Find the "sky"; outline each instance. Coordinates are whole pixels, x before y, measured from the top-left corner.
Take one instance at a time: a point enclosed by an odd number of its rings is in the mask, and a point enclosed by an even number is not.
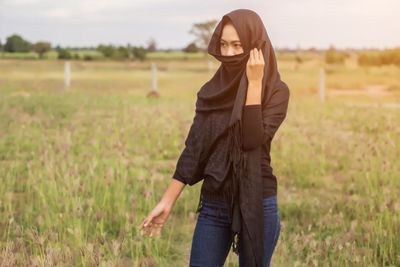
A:
[[[215,19],[219,21],[223,15],[235,9],[244,8],[250,9],[258,13],[263,21],[273,46],[277,48],[314,48],[324,49],[332,45],[338,48],[391,48],[400,46],[400,0],[257,0],[222,0],[218,1],[212,0],[108,0],[66,0],[62,1],[48,0],[0,0],[0,40],[4,44],[7,37],[15,33],[31,42],[48,41],[54,46],[96,46],[102,44],[146,46],[151,38],[155,40],[159,49],[177,49],[185,47],[196,38],[189,32],[193,24]]]

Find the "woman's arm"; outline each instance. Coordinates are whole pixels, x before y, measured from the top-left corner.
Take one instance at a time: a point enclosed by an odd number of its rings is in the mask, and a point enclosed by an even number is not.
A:
[[[257,83],[249,83],[248,87],[246,100],[246,104],[243,108],[243,145],[243,150],[250,150],[256,148],[262,144],[264,131],[262,118],[261,101],[261,82]]]
[[[269,100],[262,103],[262,114],[264,131],[263,144],[269,144],[272,140],[276,132],[286,117],[290,95],[290,91],[287,85],[282,81],[279,88],[276,88]]]
[[[185,184],[178,180],[174,178],[171,182],[169,186],[165,192],[161,200],[161,202],[164,202],[172,208],[173,205],[179,196],[186,184]]]
[[[243,150],[250,150],[256,148],[262,144],[264,129],[263,129],[261,108],[262,96],[262,81],[264,70],[264,66],[265,64],[263,55],[261,50],[255,48],[250,51],[249,59],[246,68],[246,73],[248,81],[248,85],[245,106],[244,106],[242,122],[243,145],[242,146]]]
[[[289,88],[283,82],[280,88],[276,89],[269,100],[259,104],[258,101],[261,97],[261,92],[259,96],[258,94],[261,90],[257,87],[250,85],[249,86],[246,103],[243,112],[243,150],[251,150],[262,144],[270,144],[277,130],[282,123],[286,116],[290,94]]]
[[[143,231],[144,236],[150,231],[151,232],[149,235],[151,238],[156,230],[158,235],[160,236],[161,230],[169,215],[176,200],[185,186],[185,184],[176,179],[172,179],[170,186],[168,188],[164,194],[162,198],[145,219],[144,219],[139,227],[139,231]]]
[[[203,175],[204,169],[204,158],[203,160],[204,151],[202,150],[207,150],[209,148],[203,148],[202,145],[205,141],[206,135],[199,136],[197,127],[202,127],[203,122],[205,118],[201,114],[195,113],[191,127],[185,141],[185,146],[176,164],[175,171],[173,175],[173,179],[177,179],[183,183],[191,186],[195,184],[204,179]]]
[[[248,87],[246,101],[245,105],[260,105],[261,103],[262,84],[262,81],[258,81],[256,82],[249,82]]]

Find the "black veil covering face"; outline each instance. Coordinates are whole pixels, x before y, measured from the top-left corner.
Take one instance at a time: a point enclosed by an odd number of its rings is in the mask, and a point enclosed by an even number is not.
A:
[[[286,115],[289,96],[289,87],[280,79],[274,51],[262,21],[258,14],[248,9],[237,9],[225,15],[216,27],[213,34],[208,47],[208,53],[222,63],[212,78],[201,87],[197,94],[196,109],[196,114],[185,143],[186,147],[177,163],[177,173],[192,185],[203,179],[205,170],[216,175],[208,182],[214,190],[219,189],[226,179],[230,189],[230,214],[233,243],[233,251],[238,254],[239,250],[238,244],[240,236],[245,266],[264,266],[263,258],[264,244],[263,185],[261,169],[261,147],[246,151],[242,151],[242,110],[246,100],[248,82],[246,74],[246,66],[251,50],[255,47],[262,50],[265,64],[262,82],[262,108],[264,132],[262,145],[269,146],[276,131]],[[223,28],[228,19],[233,24],[239,36],[244,52],[233,56],[222,56],[220,50],[220,40]],[[233,171],[232,175],[227,175],[227,171],[232,167]],[[227,132],[227,138],[219,138]]]

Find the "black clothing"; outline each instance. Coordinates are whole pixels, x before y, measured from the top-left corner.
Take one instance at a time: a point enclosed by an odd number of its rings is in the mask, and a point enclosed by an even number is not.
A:
[[[264,130],[262,122],[262,112],[261,105],[245,105],[243,113],[243,150],[249,150],[262,145],[262,141],[263,135]],[[263,199],[277,194],[277,181],[276,176],[272,173],[273,169],[270,165],[270,151],[269,146],[262,146],[261,155],[261,166],[263,185]]]
[[[202,191],[220,195],[230,203],[230,216],[233,244],[233,251],[238,254],[238,241],[235,237],[241,238],[243,246],[243,257],[245,266],[263,266],[263,231],[264,227],[263,214],[263,186],[261,162],[262,154],[262,147],[266,148],[269,155],[269,148],[273,137],[286,115],[289,96],[289,87],[280,79],[273,48],[261,19],[255,12],[247,9],[239,9],[226,14],[215,28],[208,47],[208,53],[219,60],[221,64],[214,76],[202,86],[197,94],[196,113],[185,143],[185,147],[177,163],[173,177],[181,177],[188,185],[193,185],[203,179]],[[262,145],[248,150],[243,150],[243,127],[242,114],[247,94],[248,82],[246,74],[246,66],[252,48],[261,49],[265,62],[261,96],[263,128]],[[244,52],[233,56],[222,56],[220,52],[220,39],[224,25],[228,20],[232,22],[240,38]],[[201,208],[201,197],[199,203],[197,211]]]
[[[261,105],[259,104],[257,105],[245,105],[243,111],[243,150],[249,150],[261,145],[262,145],[263,126],[262,125],[262,114]],[[273,170],[270,164],[270,154],[269,147],[263,145],[262,149],[261,162],[263,185],[263,199],[277,194],[277,179],[272,170]],[[220,192],[210,192],[201,191],[205,199],[216,200],[225,202],[229,202],[228,200],[223,198]],[[180,176],[177,171],[172,177],[178,180],[185,184],[187,184],[184,178]],[[204,187],[202,185],[202,190]]]

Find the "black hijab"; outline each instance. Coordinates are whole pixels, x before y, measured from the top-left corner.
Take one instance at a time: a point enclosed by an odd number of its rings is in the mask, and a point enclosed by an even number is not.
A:
[[[287,101],[289,90],[286,84],[280,78],[277,67],[274,51],[261,18],[253,11],[246,9],[237,9],[225,15],[216,27],[213,34],[208,47],[208,53],[221,62],[220,66],[213,77],[201,87],[197,94],[196,109],[196,115],[186,141],[186,149],[178,163],[179,172],[187,177],[196,177],[192,184],[201,179],[205,168],[209,170],[217,168],[225,170],[233,167],[233,174],[229,176],[220,175],[214,183],[223,184],[227,178],[232,194],[230,202],[230,214],[233,243],[233,251],[238,255],[239,236],[243,245],[243,255],[245,266],[264,266],[263,258],[264,240],[263,185],[261,171],[261,147],[246,151],[242,150],[242,110],[246,99],[248,83],[246,73],[246,64],[249,58],[250,50],[256,47],[262,50],[265,63],[262,85],[262,101],[263,107],[278,92],[283,92],[283,101]],[[227,21],[231,21],[238,33],[244,52],[233,56],[222,56],[220,52],[220,41],[223,27]],[[264,120],[264,143],[270,142],[278,125],[266,125]],[[223,133],[228,131],[227,138]],[[220,136],[225,136],[221,141]],[[263,116],[267,113],[263,111]]]

